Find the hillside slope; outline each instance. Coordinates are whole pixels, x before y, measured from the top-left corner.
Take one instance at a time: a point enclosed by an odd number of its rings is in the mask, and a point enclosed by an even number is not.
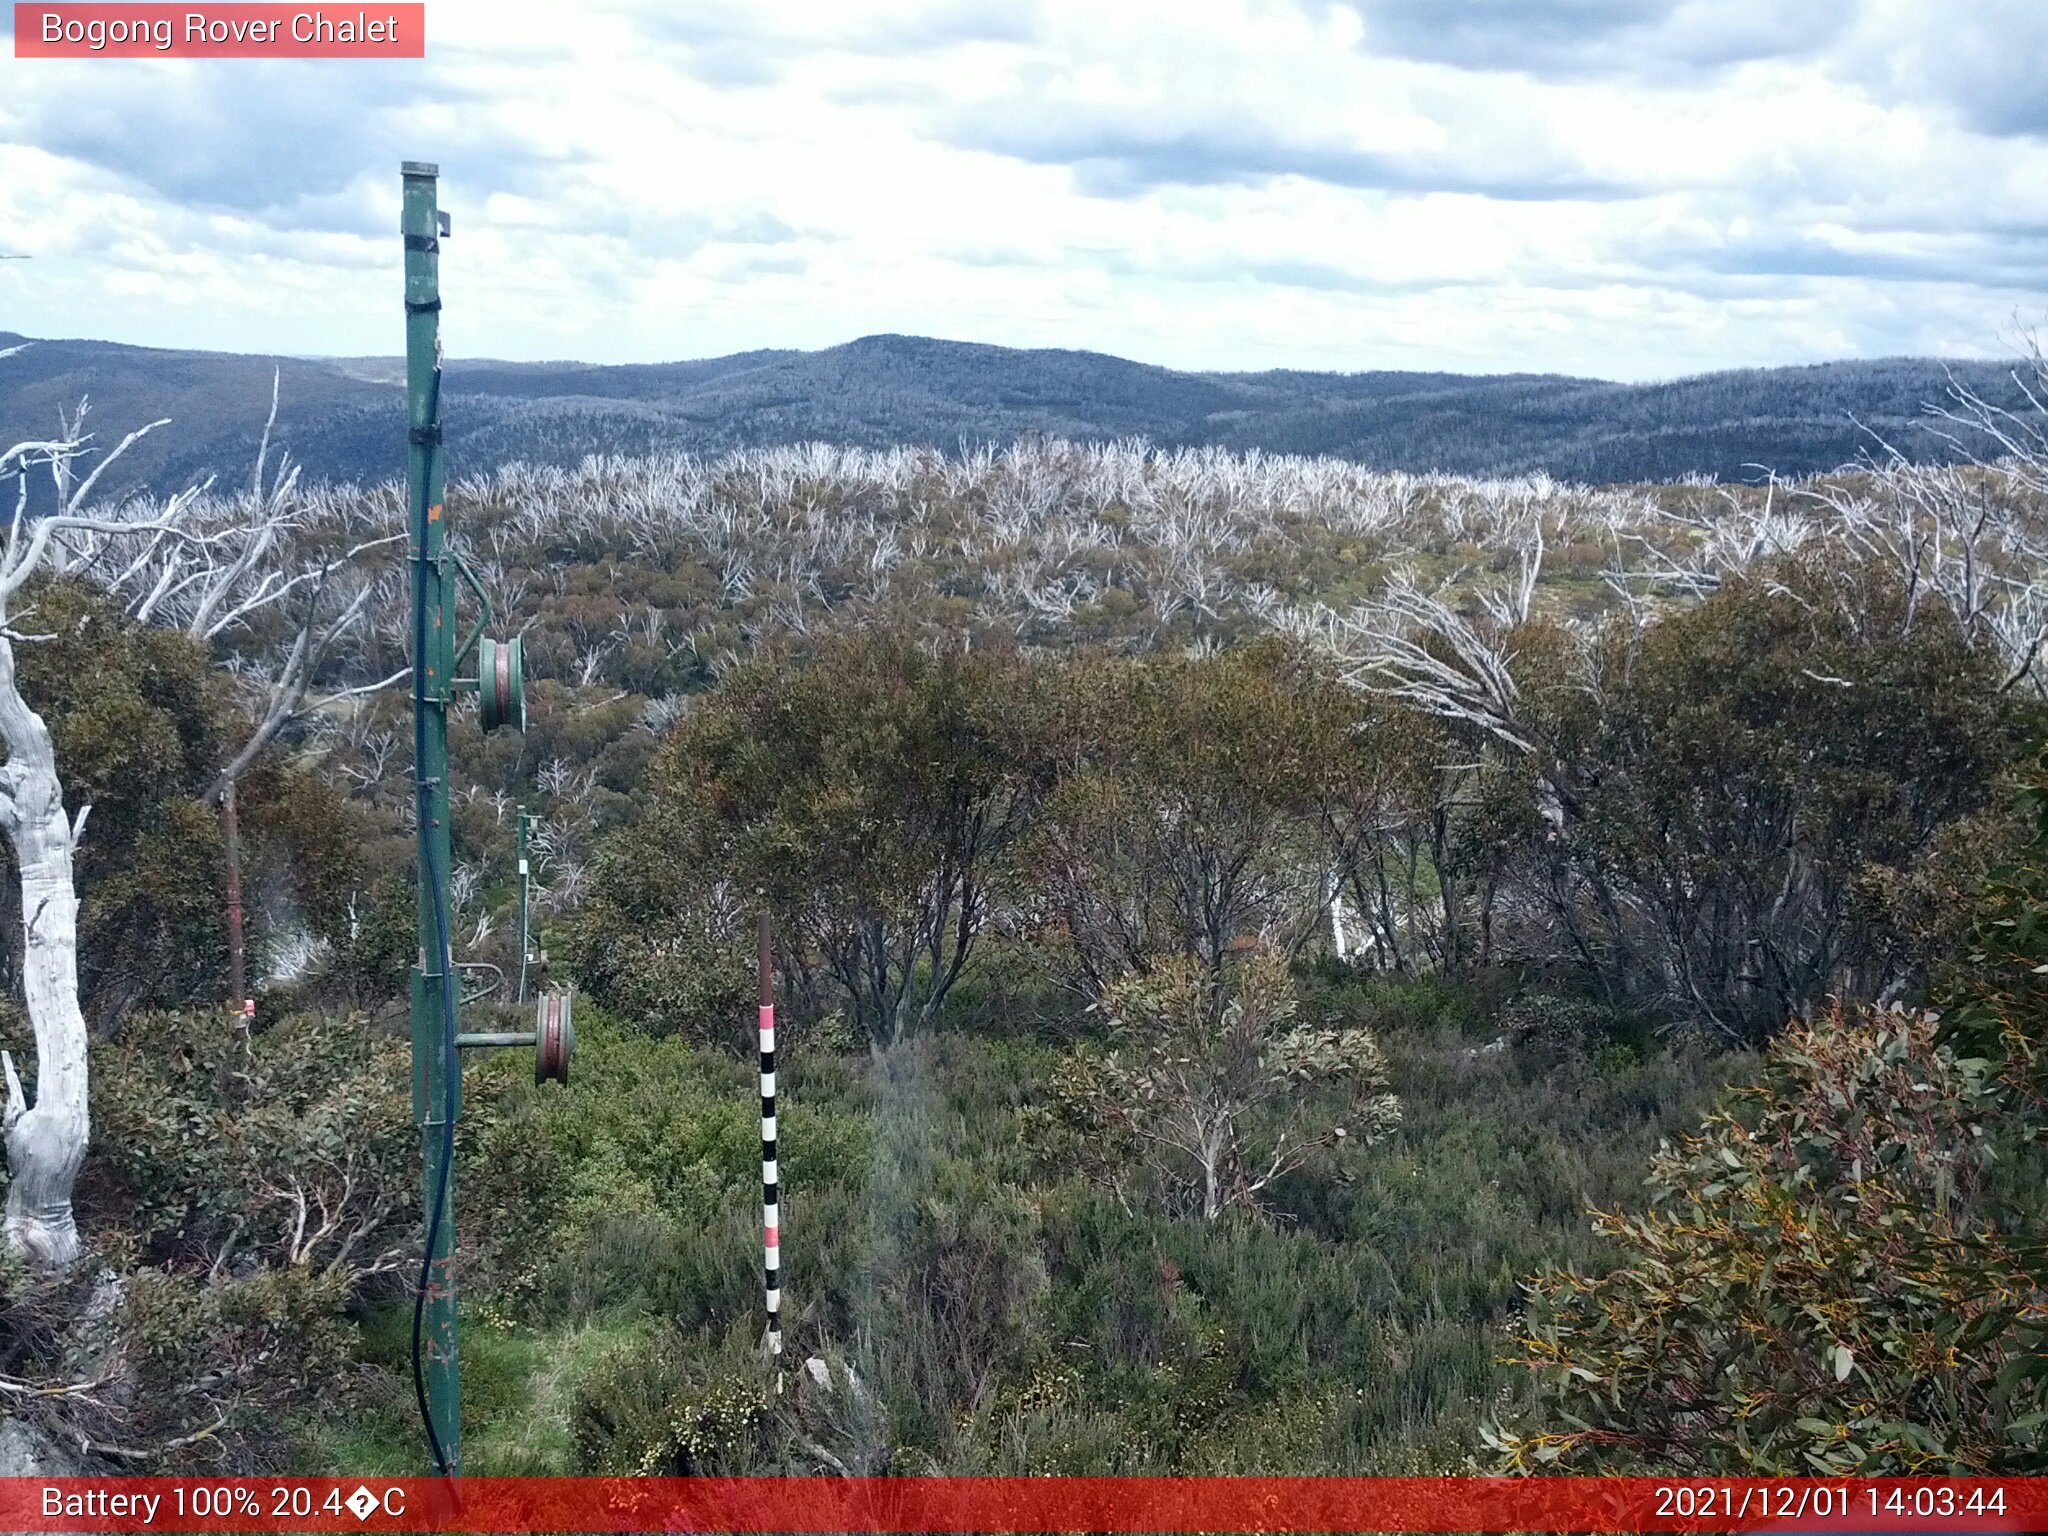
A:
[[[1872,450],[1874,430],[1916,458],[1942,459],[1952,449],[1923,423],[1923,408],[1955,379],[2002,397],[2014,392],[2004,364],[1892,359],[1722,373],[1642,386],[1551,375],[1470,376],[1427,372],[1191,374],[1085,351],[1029,350],[886,334],[814,352],[756,351],[697,361],[629,366],[456,360],[449,363],[445,417],[453,464],[462,473],[517,460],[570,466],[591,452],[711,451],[814,440],[852,446],[926,445],[944,449],[1035,434],[1096,441],[1140,436],[1161,444],[1335,455],[1378,468],[1501,476],[1533,472],[1596,483],[1685,477],[1754,478],[1759,464],[1789,475],[1829,469]],[[0,365],[0,431],[9,441],[48,433],[60,409],[89,394],[103,439],[162,416],[174,423],[137,447],[117,488],[172,486],[213,473],[229,481],[247,472],[268,405],[272,366],[283,370],[280,436],[316,479],[378,481],[400,468],[401,366],[392,358],[310,359],[148,349],[94,341],[38,341]]]

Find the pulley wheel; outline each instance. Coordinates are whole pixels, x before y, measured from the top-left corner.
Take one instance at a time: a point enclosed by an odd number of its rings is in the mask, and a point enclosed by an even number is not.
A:
[[[506,726],[523,732],[526,724],[521,641],[519,636],[500,642],[486,637],[480,640],[478,650],[478,688],[483,729],[488,732]]]
[[[574,1032],[572,1018],[572,992],[544,992],[539,1000],[535,1047],[535,1080],[537,1085],[551,1079],[567,1086],[569,1075],[569,1065],[574,1046]]]

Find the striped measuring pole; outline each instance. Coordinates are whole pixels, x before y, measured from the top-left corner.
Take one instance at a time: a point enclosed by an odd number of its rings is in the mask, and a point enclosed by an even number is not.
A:
[[[771,922],[765,910],[760,916],[758,933],[760,1082],[762,1121],[763,1225],[768,1352],[771,1362],[778,1362],[782,1347],[780,1323],[780,1262],[779,1175],[777,1157],[775,1014],[771,954]],[[781,1376],[778,1363],[777,1390],[781,1390]]]

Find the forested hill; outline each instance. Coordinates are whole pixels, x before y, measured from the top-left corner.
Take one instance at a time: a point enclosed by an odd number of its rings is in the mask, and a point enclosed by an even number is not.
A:
[[[1686,477],[1755,478],[1758,464],[1788,475],[1831,469],[1872,451],[1875,432],[1916,458],[1941,459],[1953,453],[1923,412],[1955,380],[2002,400],[2017,395],[2005,364],[1893,359],[1718,373],[1641,386],[1554,375],[1475,376],[1437,373],[1186,373],[1090,352],[1017,349],[884,334],[815,352],[757,351],[698,361],[639,366],[451,361],[446,381],[448,442],[457,472],[488,469],[515,459],[571,466],[589,452],[710,451],[813,440],[856,446],[1002,444],[1031,433],[1085,440],[1143,437],[1165,446],[1204,445],[1345,457],[1373,467],[1492,476],[1544,471],[1558,478],[1598,483]],[[401,366],[395,358],[306,359],[138,348],[94,341],[42,340],[0,363],[0,431],[9,439],[47,435],[59,409],[90,394],[103,444],[134,425],[168,415],[174,422],[131,453],[129,489],[140,475],[163,489],[212,471],[229,480],[246,474],[269,402],[272,365],[282,367],[281,438],[315,479],[381,481],[400,469]],[[0,332],[0,347],[25,339]]]

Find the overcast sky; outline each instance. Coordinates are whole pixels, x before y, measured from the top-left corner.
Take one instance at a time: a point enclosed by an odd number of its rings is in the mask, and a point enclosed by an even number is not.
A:
[[[880,331],[1101,351],[1186,368],[1556,370],[1637,380],[1726,367],[1906,353],[1999,356],[2048,306],[2048,5],[2039,0],[659,0],[570,4],[429,0],[425,62],[0,61],[0,247],[35,259],[0,262],[0,330],[238,351],[387,354],[399,350],[398,161],[437,159],[456,234],[444,249],[445,342],[458,355],[649,362],[763,347],[819,347]]]

